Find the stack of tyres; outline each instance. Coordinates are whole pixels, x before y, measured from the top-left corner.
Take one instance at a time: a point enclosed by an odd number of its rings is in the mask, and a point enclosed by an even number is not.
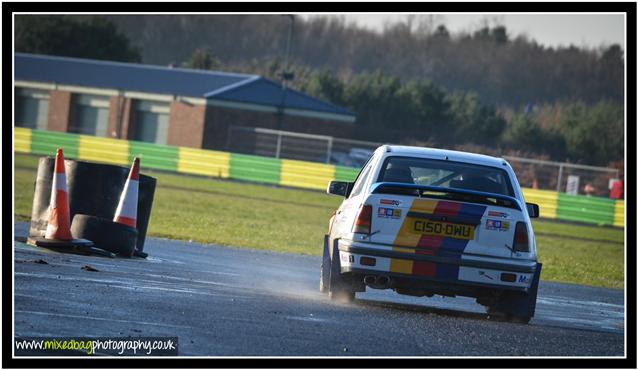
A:
[[[115,165],[101,164],[71,160],[65,160],[65,169],[67,178],[70,214],[72,221],[72,233],[81,229],[87,230],[87,225],[103,225],[107,221],[111,223],[117,207],[121,193],[128,176],[129,168]],[[30,230],[30,236],[43,236],[46,230],[48,219],[48,209],[51,193],[54,163],[54,158],[48,157],[42,157],[39,162],[36,180]],[[133,229],[136,233],[133,251],[142,254],[150,216],[156,183],[156,179],[140,173],[137,210],[137,230]],[[133,231],[128,230],[116,233],[124,240],[131,240]],[[114,247],[126,254],[128,249],[124,246]],[[102,226],[108,231],[110,227],[119,228],[119,226]],[[96,220],[88,216],[105,220],[103,221]],[[85,238],[95,242],[94,238]],[[96,247],[101,247],[97,242]],[[80,216],[76,221],[76,216]]]

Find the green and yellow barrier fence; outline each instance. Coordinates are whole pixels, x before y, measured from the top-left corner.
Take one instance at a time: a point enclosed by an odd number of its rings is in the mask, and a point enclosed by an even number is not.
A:
[[[29,153],[31,152],[31,141],[32,141],[31,137],[32,135],[31,130],[22,129],[16,128],[14,136],[14,152]]]
[[[145,163],[146,167],[169,171],[178,171],[179,153],[179,147],[163,145],[140,142],[130,141],[128,160],[129,163],[132,162],[133,158],[138,157],[141,159],[141,163]]]
[[[525,201],[531,203],[535,203],[539,205],[540,217],[545,218],[557,218],[558,198],[558,193],[551,191],[545,190],[541,190],[526,188],[522,189]]]
[[[91,136],[79,135],[78,154],[77,158],[84,160],[98,162],[102,162],[119,165],[130,165],[129,156],[130,145],[128,141],[108,138],[103,138]]]
[[[625,205],[624,201],[617,201],[615,202],[614,215],[614,221],[613,225],[619,227],[624,227],[625,223]]]
[[[275,184],[280,184],[280,173],[281,161],[277,159],[273,158],[231,153],[230,156],[230,178],[235,179],[266,183]]]
[[[185,173],[202,175],[221,178],[229,178],[230,162],[230,153],[190,148],[179,148],[176,158],[178,172]]]
[[[335,179],[335,166],[331,165],[292,160],[281,159],[280,185],[295,187],[321,190],[325,190],[329,181]]]
[[[346,181],[353,182],[356,178],[360,170],[359,168],[346,167],[342,166],[335,166],[335,176],[334,178],[339,181]]]
[[[222,178],[226,178],[309,189],[325,190],[329,180],[354,181],[360,169],[325,164],[199,149],[153,144],[148,143],[57,132],[14,128],[14,152],[44,155],[53,155],[58,147],[62,147],[66,158],[108,163],[128,166],[134,157],[140,157],[142,168],[154,169]],[[614,201],[606,198],[571,195],[551,191],[523,188],[525,201],[539,205],[542,218],[576,221],[595,224],[624,227],[624,200]]]
[[[557,216],[558,219],[591,223],[605,225],[613,225],[614,217],[614,209],[615,203],[613,200],[597,197],[591,197],[565,194],[559,193]]]
[[[29,145],[26,145],[29,149],[28,153],[53,156],[59,146],[60,147],[64,148],[64,152],[65,158],[78,158],[78,149],[80,136],[71,134],[36,130],[28,130],[31,133]],[[21,129],[15,128],[16,135],[20,129],[23,133],[25,129]]]

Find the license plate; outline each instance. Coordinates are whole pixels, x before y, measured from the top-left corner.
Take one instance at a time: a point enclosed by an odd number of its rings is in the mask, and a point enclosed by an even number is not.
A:
[[[472,240],[474,237],[474,226],[470,225],[466,225],[426,220],[414,220],[411,232],[419,234],[449,237],[460,239]]]

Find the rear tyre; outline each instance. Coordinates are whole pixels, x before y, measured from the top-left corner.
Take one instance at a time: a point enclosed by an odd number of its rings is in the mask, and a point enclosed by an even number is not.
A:
[[[490,318],[498,321],[504,321],[523,324],[528,324],[532,317],[530,316],[526,316],[516,315],[501,311],[496,310],[491,307],[486,307],[486,311]]]
[[[352,285],[341,273],[340,257],[337,240],[335,242],[332,251],[332,256],[330,260],[328,295],[331,300],[344,303],[348,303],[353,301],[355,297],[355,291]]]
[[[488,305],[486,307],[486,312],[489,316],[489,318],[499,321],[504,321],[527,324],[531,319],[533,315],[533,309],[530,311],[530,295],[525,293],[513,292],[504,292],[498,299],[494,300]]]

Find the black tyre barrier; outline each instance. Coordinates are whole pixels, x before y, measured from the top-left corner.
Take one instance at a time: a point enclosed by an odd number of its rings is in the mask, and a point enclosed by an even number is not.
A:
[[[71,160],[65,160],[65,171],[67,179],[70,213],[71,219],[77,214],[90,215],[112,220],[119,202],[120,196],[129,173],[130,167],[102,164]],[[54,165],[55,160],[51,157],[41,157],[39,162],[35,187],[30,229],[30,236],[44,236],[48,221],[48,214]],[[156,183],[156,179],[146,175],[140,174],[139,181],[137,219],[137,229],[138,235],[136,247],[137,251],[142,252],[144,247],[145,238],[150,217]]]
[[[136,229],[129,226],[111,221],[111,220],[89,215],[80,214],[76,214],[73,218],[71,229],[72,234],[76,237],[91,240],[95,247],[103,249],[117,254],[121,256],[130,257],[133,255],[137,241],[138,233]]]

